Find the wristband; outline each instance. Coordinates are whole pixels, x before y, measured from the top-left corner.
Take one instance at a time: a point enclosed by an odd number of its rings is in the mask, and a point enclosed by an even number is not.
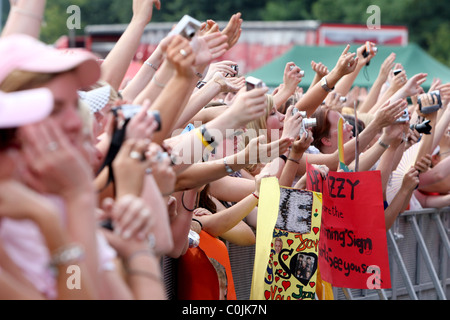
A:
[[[151,63],[147,61],[144,62],[144,63],[152,68],[156,71],[158,70],[158,67],[157,67]]]
[[[380,137],[378,140],[378,144],[384,148],[384,149],[388,149],[390,145],[385,144],[381,139]]]
[[[205,140],[204,136],[203,136],[201,128],[195,130],[195,133],[207,150],[211,151],[215,148],[209,142]]]

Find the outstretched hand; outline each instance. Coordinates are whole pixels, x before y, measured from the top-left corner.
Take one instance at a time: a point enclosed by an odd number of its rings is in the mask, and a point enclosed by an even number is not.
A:
[[[340,77],[353,72],[356,68],[358,64],[359,57],[356,56],[356,53],[349,53],[350,45],[347,45],[346,47],[340,56],[337,63],[335,67],[335,70]]]

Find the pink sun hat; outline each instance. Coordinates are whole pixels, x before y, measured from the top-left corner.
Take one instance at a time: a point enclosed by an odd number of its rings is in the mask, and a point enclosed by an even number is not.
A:
[[[88,87],[94,84],[100,77],[100,67],[94,54],[84,49],[77,49],[63,50],[55,48],[27,35],[21,34],[14,34],[0,39],[0,84],[13,70],[18,70],[41,73],[58,73],[68,71],[74,69],[78,76],[80,83],[80,87]]]
[[[0,92],[0,129],[9,128],[14,128],[39,121],[47,117],[53,109],[54,99],[53,95],[49,89],[45,88],[26,90],[9,93]]]

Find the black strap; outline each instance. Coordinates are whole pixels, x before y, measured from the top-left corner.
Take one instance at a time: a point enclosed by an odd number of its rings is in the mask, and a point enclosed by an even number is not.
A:
[[[105,186],[102,190],[104,190],[112,181],[113,185],[115,182],[113,170],[112,163],[119,151],[125,138],[126,130],[126,126],[130,119],[125,119],[124,123],[120,129],[115,130],[112,137],[110,146],[104,162],[97,174],[98,175],[106,166],[109,169],[107,182]],[[114,196],[115,194],[115,185],[114,187]]]

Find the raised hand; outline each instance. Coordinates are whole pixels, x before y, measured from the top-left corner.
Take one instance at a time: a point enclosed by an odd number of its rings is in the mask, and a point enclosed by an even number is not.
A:
[[[257,88],[247,92],[244,86],[238,93],[232,105],[225,111],[228,115],[230,120],[234,125],[235,128],[240,128],[245,127],[246,124],[266,114],[267,102],[265,94],[269,91],[267,87],[261,88]]]
[[[160,0],[133,0],[133,21],[137,21],[146,24],[151,20],[153,13],[153,6],[155,6],[157,10],[160,10],[161,6]]]
[[[321,62],[317,63],[316,62],[312,60],[311,63],[311,67],[320,79],[321,78],[327,75],[329,72],[328,68]]]
[[[339,58],[337,63],[334,69],[340,77],[353,72],[356,68],[358,64],[359,57],[356,56],[356,53],[349,53],[350,45],[347,45],[346,47]]]
[[[150,107],[150,101],[146,100],[143,104],[141,110],[131,119],[126,128],[126,139],[151,139],[153,134],[158,128],[158,123],[155,118],[154,115],[148,112]]]
[[[180,35],[176,35],[171,38],[166,51],[167,56],[167,60],[174,66],[178,75],[189,78],[192,77],[193,73],[194,73],[192,68],[196,59],[196,54],[192,48],[188,40]]]
[[[294,140],[288,137],[281,138],[277,140],[267,143],[266,137],[261,135],[256,138],[252,139],[243,151],[245,155],[245,163],[250,164],[264,163],[268,163],[272,160],[276,158],[280,155],[285,153]]]
[[[224,54],[228,48],[227,37],[226,35],[223,35],[219,32],[215,32],[211,33],[208,33],[202,36],[197,36],[192,39],[191,44],[196,54],[195,65],[201,68],[205,68],[211,61],[218,58]]]
[[[240,37],[242,31],[241,28],[243,20],[241,18],[241,13],[236,13],[230,18],[229,22],[225,28],[222,32],[222,34],[226,35],[228,39],[228,50],[232,48],[238,41]]]
[[[149,140],[144,140],[126,139],[120,149],[112,164],[114,170],[115,184],[117,197],[119,197],[128,194],[140,195],[142,191],[146,169],[148,168],[150,164],[149,160],[145,158],[145,153],[148,149],[149,145]]]
[[[399,99],[391,103],[392,102],[388,101],[382,105],[380,109],[375,113],[375,117],[374,121],[378,121],[377,122],[380,128],[382,128],[392,124],[399,118],[400,118],[404,111],[407,105],[406,101],[402,99]]]

